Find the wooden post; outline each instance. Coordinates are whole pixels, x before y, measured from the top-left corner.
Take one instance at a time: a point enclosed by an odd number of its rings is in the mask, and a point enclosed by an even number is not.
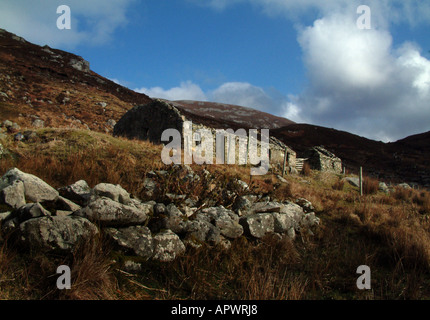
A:
[[[359,177],[359,181],[360,195],[361,197],[363,194],[363,174],[362,176],[363,172],[362,167],[360,167]]]
[[[285,148],[284,153],[283,167],[282,172],[282,176],[286,175],[285,174],[286,167],[287,157],[287,148]]]

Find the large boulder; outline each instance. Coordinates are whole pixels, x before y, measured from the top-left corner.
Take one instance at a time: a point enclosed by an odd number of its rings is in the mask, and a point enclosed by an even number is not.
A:
[[[31,219],[24,222],[19,226],[21,238],[21,241],[26,245],[32,248],[44,251],[51,251],[55,250],[66,251],[71,251],[77,244],[88,240],[99,232],[96,226],[86,219],[81,217],[71,216],[48,216],[44,217]]]
[[[1,189],[0,194],[0,199],[1,203],[5,204],[15,209],[19,208],[24,205],[26,204],[25,197],[25,193],[24,184],[23,182],[19,180],[15,180],[8,185]]]
[[[243,226],[245,234],[257,238],[262,238],[266,235],[274,232],[275,228],[274,222],[274,218],[272,213],[258,213],[249,215],[242,217],[239,221],[242,226]]]
[[[203,243],[208,243],[212,245],[215,245],[219,243],[221,238],[220,239],[221,234],[220,230],[206,219],[202,218],[203,217],[199,217],[193,220],[192,220],[187,223],[186,231],[186,235],[185,239],[186,239],[188,243],[192,243],[196,245],[199,245]]]
[[[221,206],[203,209],[200,213],[196,214],[198,218],[205,219],[210,222],[219,229],[221,234],[227,238],[234,239],[240,237],[243,233],[243,227],[239,223],[239,216],[232,211],[227,209]]]
[[[12,186],[15,181],[22,181],[24,188],[24,194],[27,202],[35,202],[51,201],[55,200],[60,193],[45,182],[39,178],[31,174],[25,173],[16,168],[14,168],[7,171],[0,180],[0,191],[10,186]]]
[[[125,228],[109,228],[103,229],[106,233],[122,251],[126,254],[130,254],[142,257],[148,259],[152,257],[154,250],[154,242],[150,231],[147,227],[143,226],[132,226]]]
[[[146,221],[150,213],[150,209],[148,206],[146,211],[132,206],[125,205],[105,197],[100,197],[91,202],[85,207],[75,212],[74,215],[84,217],[93,222],[96,222],[105,227],[120,227],[136,225],[143,225]]]
[[[119,185],[117,185],[106,183],[101,183],[96,185],[93,189],[93,194],[94,194],[99,197],[106,197],[123,204],[129,204],[130,202],[130,194],[124,189]]]
[[[158,260],[164,262],[169,262],[174,260],[178,256],[184,253],[186,249],[184,244],[178,236],[170,230],[166,230],[157,234],[153,237],[154,243],[154,252],[153,259]]]

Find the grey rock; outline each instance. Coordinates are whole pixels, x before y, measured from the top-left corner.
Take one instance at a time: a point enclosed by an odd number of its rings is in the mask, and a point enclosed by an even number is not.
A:
[[[80,180],[71,185],[60,188],[59,191],[60,195],[82,206],[88,204],[86,203],[90,200],[91,194],[91,189],[85,180]]]
[[[186,239],[194,242],[197,244],[201,244],[206,242],[210,244],[215,244],[219,243],[221,234],[220,230],[207,220],[201,217],[192,220],[187,223],[186,232]]]
[[[227,209],[222,206],[217,207],[213,207],[204,209],[199,213],[197,215],[198,218],[205,219],[213,224],[217,228],[220,230],[220,234],[228,238],[233,239],[240,237],[243,233],[243,227],[239,223],[239,216],[232,211]]]
[[[288,183],[288,182],[285,178],[280,175],[277,175],[278,180],[282,182],[283,183]]]
[[[156,209],[154,205],[154,218],[150,222],[149,226],[152,232],[158,232],[163,229],[169,229],[175,233],[180,234],[185,233],[187,225],[187,221],[186,217],[174,204],[170,204],[167,206],[160,204],[156,204]]]
[[[37,136],[37,133],[33,131],[28,130],[23,133],[24,137],[25,140],[28,141],[34,141]]]
[[[164,262],[168,262],[172,261],[177,257],[185,252],[186,249],[184,244],[178,236],[170,230],[166,230],[157,234],[153,237],[154,243],[154,252],[153,259],[158,260]]]
[[[6,204],[13,208],[17,209],[26,204],[25,197],[25,193],[24,184],[23,182],[19,180],[14,180],[16,181],[12,181],[10,185],[8,185],[2,189],[1,188],[0,195],[0,199],[1,203]]]
[[[20,223],[21,223],[30,219],[42,217],[47,216],[51,216],[51,213],[47,210],[39,203],[29,203],[19,208],[15,214],[19,222]]]
[[[302,207],[304,212],[306,213],[313,212],[315,209],[311,202],[306,199],[302,198],[298,198],[296,201],[296,205],[297,204],[301,207]]]
[[[352,186],[359,187],[359,178],[355,177],[348,177],[344,178],[347,182],[351,184]]]
[[[12,185],[14,181],[22,181],[24,185],[24,193],[27,201],[33,202],[37,202],[50,201],[54,200],[58,197],[59,193],[45,182],[39,178],[31,174],[24,173],[16,168],[13,168],[6,172],[0,180],[0,190],[2,190],[8,186]]]
[[[73,211],[61,210],[56,210],[55,216],[69,216],[73,214]]]
[[[389,193],[389,189],[385,182],[379,182],[379,190],[385,193]]]
[[[84,217],[93,222],[96,222],[105,227],[120,227],[136,225],[143,225],[146,221],[150,212],[148,207],[147,211],[139,209],[133,206],[124,205],[109,198],[104,197],[100,197],[91,202],[85,207],[75,212],[74,215]]]
[[[10,127],[14,124],[9,120],[5,120],[4,122],[3,120],[2,126],[6,128]]]
[[[96,226],[86,219],[84,218],[73,216],[49,216],[45,217],[27,220],[19,226],[21,238],[21,241],[26,245],[32,248],[45,251],[61,250],[62,251],[71,251],[77,244],[88,240],[99,232]]]
[[[7,220],[11,217],[12,212],[8,211],[6,212],[1,212],[0,215],[0,223]]]
[[[119,185],[115,185],[107,183],[98,183],[93,189],[93,194],[99,197],[106,197],[123,204],[129,204],[130,202],[130,194],[124,189]]]
[[[18,133],[14,135],[14,141],[23,141],[25,138],[23,134],[22,133]]]
[[[125,261],[123,266],[122,269],[127,272],[132,273],[137,273],[141,271],[142,271],[142,264],[130,260],[126,260],[128,261]]]
[[[85,60],[81,57],[77,57],[79,58],[73,58],[69,61],[69,65],[75,69],[79,71],[86,72],[87,74],[90,70],[90,66],[89,62]]]
[[[409,184],[405,183],[401,183],[396,186],[406,189],[412,189],[412,188]]]
[[[82,207],[69,200],[61,196],[59,196],[53,203],[53,204],[57,210],[71,211],[72,212],[82,209],[80,208]]]
[[[32,126],[36,128],[43,128],[45,126],[45,122],[43,120],[39,119],[35,119],[32,123]]]
[[[107,120],[106,124],[108,124],[106,125],[113,128],[116,124],[116,121],[112,119],[108,119],[110,120]]]
[[[7,127],[7,131],[10,133],[17,133],[21,128],[18,124],[14,122],[13,124],[12,122],[12,125]]]
[[[126,254],[130,254],[142,257],[147,259],[151,258],[154,252],[154,242],[150,231],[147,227],[143,226],[130,226],[132,227],[114,229],[116,228],[108,228],[104,230],[109,237],[113,240],[117,247],[118,247]]]
[[[156,190],[157,186],[155,182],[151,179],[149,178],[145,178],[143,182],[143,185],[146,191],[145,191],[148,196],[152,196]]]
[[[252,214],[241,218],[239,223],[243,226],[245,234],[257,238],[261,238],[268,234],[273,233],[275,228],[274,223],[274,218],[272,213],[259,213],[255,214]]]
[[[305,214],[301,222],[301,226],[308,228],[311,228],[319,225],[320,221],[321,220],[317,217],[316,216],[314,212],[310,212],[310,213]]]
[[[247,211],[251,208],[253,204],[257,199],[257,197],[253,195],[243,195],[245,196],[241,196],[237,197],[234,203],[232,209],[240,215]]]
[[[294,231],[297,225],[296,221],[290,216],[286,214],[277,213],[273,213],[274,221],[274,232],[281,233],[287,233],[291,230],[293,230]]]

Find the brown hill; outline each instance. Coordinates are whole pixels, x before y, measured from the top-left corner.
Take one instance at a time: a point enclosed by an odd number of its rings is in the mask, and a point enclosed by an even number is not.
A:
[[[147,96],[133,91],[117,84],[91,71],[88,63],[82,57],[46,46],[42,47],[31,43],[0,28],[0,118],[12,120],[22,125],[29,125],[37,117],[44,121],[46,126],[59,127],[67,127],[88,128],[99,131],[110,131],[113,127],[106,122],[111,119],[117,121],[129,109],[136,104],[143,104],[152,100]]]
[[[388,182],[409,182],[424,185],[430,185],[430,165],[427,160],[430,159],[430,152],[428,146],[430,146],[430,132],[409,137],[394,143],[386,143],[372,140],[343,131],[307,124],[294,124],[289,126],[273,130],[271,130],[271,134],[275,136],[298,152],[299,157],[308,148],[317,145],[321,145],[341,158],[348,171],[356,173],[361,165],[365,173]]]
[[[203,101],[187,101],[184,100],[180,101],[173,101],[172,103],[178,108],[191,114],[201,117],[215,120],[215,121],[223,123],[230,123],[235,126],[243,128],[264,129],[275,129],[294,124],[294,122],[285,118],[275,116],[271,114],[256,110],[251,108],[228,104]]]

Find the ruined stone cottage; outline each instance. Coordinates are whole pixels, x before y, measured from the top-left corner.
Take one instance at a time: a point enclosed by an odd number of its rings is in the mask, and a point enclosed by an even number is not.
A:
[[[150,103],[145,105],[137,106],[127,112],[118,122],[114,128],[113,134],[117,136],[124,136],[130,139],[148,140],[154,143],[161,143],[161,137],[164,130],[169,129],[175,129],[182,133],[186,137],[185,131],[191,129],[186,127],[188,122],[192,122],[192,131],[194,135],[190,141],[184,141],[184,145],[194,149],[201,143],[201,137],[198,136],[200,129],[205,129],[211,132],[215,143],[217,133],[223,130],[227,140],[224,146],[225,150],[226,159],[225,163],[240,163],[240,158],[245,159],[248,164],[248,159],[247,155],[250,138],[251,137],[247,136],[248,141],[243,142],[237,134],[240,129],[248,130],[254,128],[239,128],[237,124],[218,121],[210,117],[202,117],[191,113],[181,109],[179,103],[159,99],[155,99]],[[281,167],[283,164],[285,151],[287,151],[287,163],[289,167],[289,172],[295,171],[296,160],[296,152],[274,137],[270,137],[269,142],[269,157],[271,165]],[[234,141],[233,144],[227,141]],[[226,129],[231,129],[230,133]],[[259,140],[255,141],[258,145]]]

